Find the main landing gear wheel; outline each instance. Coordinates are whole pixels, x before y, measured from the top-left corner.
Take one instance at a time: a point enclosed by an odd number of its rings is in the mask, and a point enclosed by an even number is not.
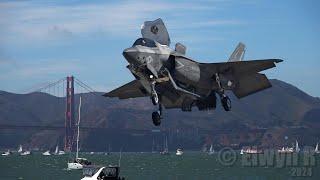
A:
[[[155,126],[159,126],[161,123],[161,117],[160,112],[156,111],[152,113],[152,117],[153,123]]]
[[[231,109],[231,101],[229,97],[225,95],[221,97],[221,103],[225,111],[230,111]]]
[[[152,117],[153,123],[155,126],[160,126],[162,117],[162,106],[163,105],[159,104],[159,110],[152,113]]]

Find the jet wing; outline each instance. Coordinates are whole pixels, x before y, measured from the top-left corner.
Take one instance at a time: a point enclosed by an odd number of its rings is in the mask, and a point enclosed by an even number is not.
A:
[[[212,63],[206,64],[200,63],[201,70],[207,75],[213,77],[217,73],[221,74],[232,75],[236,82],[236,87],[232,89],[233,93],[239,98],[241,98],[257,92],[272,86],[266,76],[263,74],[258,73],[258,72],[275,67],[275,64],[284,61],[280,59],[265,59],[263,60],[241,61],[235,61],[223,63]]]
[[[200,63],[201,69],[208,73],[211,76],[215,74],[216,73],[224,73],[230,71],[235,75],[242,75],[260,72],[261,71],[275,67],[275,63],[278,63],[284,61],[280,59],[264,59],[262,60],[257,60],[239,61],[235,61],[220,63]]]
[[[126,99],[130,98],[143,97],[147,96],[147,93],[144,88],[138,80],[134,80],[120,87],[109,92],[104,94],[103,96],[108,97],[117,97],[120,99]]]

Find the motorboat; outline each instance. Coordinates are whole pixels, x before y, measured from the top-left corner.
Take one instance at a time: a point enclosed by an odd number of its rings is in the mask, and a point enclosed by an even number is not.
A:
[[[83,167],[91,165],[91,162],[89,161],[85,158],[81,158],[77,157],[79,158],[75,158],[73,162],[68,162],[68,169],[70,170],[74,170],[83,169]]]
[[[262,153],[262,150],[258,150],[257,148],[242,148],[240,151],[241,156],[243,154],[257,154]]]
[[[11,154],[10,150],[6,150],[8,151],[2,153],[1,155],[4,156],[9,156]]]
[[[58,155],[65,155],[65,152],[61,150],[59,150]]]
[[[51,155],[49,150],[46,151],[41,154],[45,156],[50,156]]]
[[[176,155],[179,156],[183,155],[183,153],[182,149],[178,148],[176,151]]]
[[[294,152],[294,148],[285,147],[287,148],[283,147],[277,151],[279,152],[277,153],[293,153]]]
[[[94,166],[90,166],[83,168],[83,173],[84,177],[80,180],[123,180],[126,178],[122,177],[119,177],[120,171],[120,167],[118,166],[97,167]]]
[[[81,97],[80,95],[79,105],[78,114],[78,118],[77,129],[77,133],[76,150],[76,158],[72,161],[74,162],[69,162],[68,161],[67,166],[69,170],[74,170],[83,169],[84,166],[87,166],[93,164],[85,158],[80,158],[79,155],[79,140],[80,136],[79,131],[80,131],[81,109]]]

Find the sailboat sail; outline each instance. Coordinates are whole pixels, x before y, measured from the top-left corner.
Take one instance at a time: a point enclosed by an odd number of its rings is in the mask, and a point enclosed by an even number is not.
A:
[[[299,145],[297,139],[296,142],[296,147],[295,151],[298,152],[300,151]]]
[[[315,148],[315,152],[319,152],[318,145],[318,143],[317,143]]]
[[[212,143],[211,145],[208,153],[210,155],[214,153],[213,147]]]
[[[55,154],[58,154],[59,150],[59,148],[57,144],[55,151]]]
[[[22,146],[23,145],[20,145],[18,151],[20,153],[23,151]]]

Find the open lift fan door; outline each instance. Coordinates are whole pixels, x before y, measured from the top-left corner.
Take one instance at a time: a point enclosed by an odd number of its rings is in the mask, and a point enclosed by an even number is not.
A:
[[[141,33],[143,38],[147,38],[156,41],[161,44],[169,46],[170,44],[170,38],[167,30],[162,20],[160,18],[154,21],[145,21],[141,28]]]

